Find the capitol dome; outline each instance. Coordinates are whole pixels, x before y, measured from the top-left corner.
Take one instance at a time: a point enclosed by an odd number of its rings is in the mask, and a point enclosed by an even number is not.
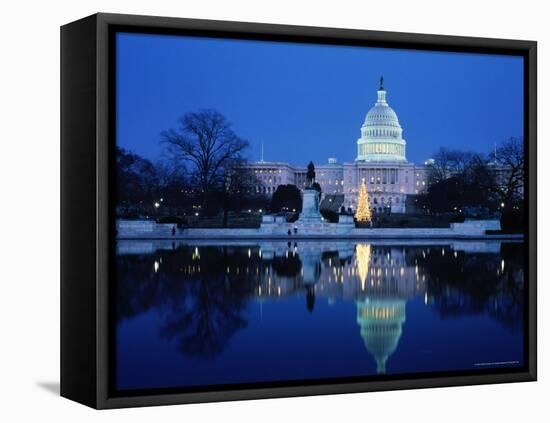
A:
[[[385,102],[386,106],[376,103],[369,111],[366,116],[364,124],[365,127],[370,127],[387,126],[400,129],[400,127],[397,115],[393,109]]]
[[[357,140],[358,151],[356,161],[384,162],[406,162],[406,158],[405,151],[406,143],[402,136],[403,129],[401,127],[396,113],[389,105],[386,100],[386,92],[383,86],[383,78],[381,78],[377,101],[367,114],[363,125],[361,128],[361,138]]]

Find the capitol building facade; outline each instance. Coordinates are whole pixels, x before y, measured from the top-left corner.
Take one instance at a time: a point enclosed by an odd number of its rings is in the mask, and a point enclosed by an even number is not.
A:
[[[339,163],[336,158],[329,158],[328,163],[322,164],[315,163],[316,181],[321,186],[323,198],[330,196],[339,199],[339,203],[347,209],[355,210],[360,186],[364,180],[370,197],[371,207],[376,213],[403,213],[407,211],[408,197],[421,193],[428,187],[428,164],[416,165],[406,160],[406,142],[403,138],[403,129],[394,110],[390,107],[386,99],[386,93],[382,78],[377,94],[377,102],[368,112],[360,131],[360,137],[357,141],[357,154],[354,161]],[[306,185],[307,166],[296,166],[283,162],[270,162],[262,160],[248,164],[260,183],[256,188],[257,192],[269,195],[274,193],[278,185],[293,184],[303,190]]]

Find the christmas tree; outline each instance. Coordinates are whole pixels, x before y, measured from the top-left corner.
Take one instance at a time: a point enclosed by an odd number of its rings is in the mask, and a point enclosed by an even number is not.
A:
[[[357,208],[355,216],[357,222],[367,222],[371,221],[372,215],[371,213],[369,197],[364,180],[363,181],[360,188],[357,204]]]

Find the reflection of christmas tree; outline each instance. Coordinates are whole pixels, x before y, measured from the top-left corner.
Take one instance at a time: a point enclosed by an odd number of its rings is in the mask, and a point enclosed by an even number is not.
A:
[[[356,261],[358,273],[361,281],[361,289],[364,290],[367,277],[371,261],[371,248],[370,244],[357,244],[356,249]]]
[[[371,213],[369,197],[364,180],[363,181],[360,188],[357,204],[357,208],[356,212],[355,217],[358,222],[370,222],[372,217]]]

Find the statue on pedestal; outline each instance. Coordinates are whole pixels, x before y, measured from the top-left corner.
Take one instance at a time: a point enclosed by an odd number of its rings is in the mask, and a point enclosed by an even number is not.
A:
[[[306,188],[309,189],[313,188],[313,185],[315,181],[315,169],[314,165],[312,161],[311,160],[307,167],[306,180]]]
[[[303,191],[302,196],[303,196],[302,211],[298,220],[298,224],[305,222],[310,223],[319,223],[323,221],[322,217],[319,211],[320,199],[320,186],[315,181],[315,168],[313,162],[310,162],[307,167],[306,182],[306,187]]]

